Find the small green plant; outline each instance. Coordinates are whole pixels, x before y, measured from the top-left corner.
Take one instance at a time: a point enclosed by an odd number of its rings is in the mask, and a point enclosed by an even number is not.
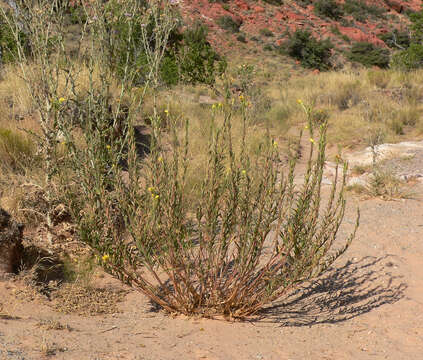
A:
[[[239,32],[240,26],[233,18],[233,17],[229,15],[225,15],[220,17],[217,19],[217,24],[223,29],[230,32],[235,33]]]
[[[334,20],[339,20],[343,15],[343,10],[341,6],[334,0],[318,0],[314,2],[313,1],[314,9],[315,12],[318,16],[322,17],[326,17],[330,18]]]
[[[296,0],[295,2],[302,7],[305,8],[311,4],[312,4],[312,0]]]
[[[259,29],[261,30],[259,31],[262,36],[269,37],[273,37],[274,35],[272,31],[267,28],[261,28],[263,29]]]
[[[390,64],[392,68],[403,71],[410,71],[418,69],[423,67],[423,46],[420,44],[416,44],[412,43],[406,50],[399,51],[393,54]]]
[[[304,30],[298,30],[293,34],[292,34],[284,45],[287,54],[301,62],[302,66],[309,68],[313,68],[321,70],[328,70],[331,66],[330,62],[331,52],[333,46],[329,40],[318,40],[312,36],[311,32]]]
[[[5,64],[6,63],[10,63],[18,61],[19,56],[18,51],[24,51],[25,55],[30,56],[31,48],[29,40],[25,32],[19,29],[19,28],[13,31],[10,26],[13,21],[13,17],[9,11],[3,13],[3,15],[0,19],[0,62]]]
[[[423,8],[418,12],[412,13],[410,16],[411,24],[410,28],[411,32],[410,46],[407,48],[399,51],[392,56],[391,65],[393,68],[398,69],[404,71],[411,71],[423,67],[423,44],[422,46],[423,38]]]
[[[394,30],[380,35],[379,34],[379,38],[387,44],[390,48],[397,49],[401,49],[403,50],[409,47],[411,42],[410,35],[408,31],[401,31],[397,29]]]
[[[368,67],[373,66],[377,66],[381,68],[385,68],[389,66],[390,57],[389,50],[377,47],[374,44],[365,42],[358,42],[354,43],[351,49],[347,55],[350,61],[360,63]]]
[[[274,47],[270,44],[266,44],[263,46],[263,50],[266,51],[273,51],[274,49]]]
[[[237,37],[237,39],[238,41],[243,43],[247,43],[247,40],[244,34],[239,34]]]
[[[272,5],[277,5],[275,6],[282,5],[284,2],[284,0],[263,0],[263,1]]]
[[[343,6],[343,9],[346,14],[352,15],[355,20],[365,23],[369,17],[376,18],[383,18],[386,11],[384,8],[379,7],[375,5],[370,5],[366,2],[362,0],[346,0]]]

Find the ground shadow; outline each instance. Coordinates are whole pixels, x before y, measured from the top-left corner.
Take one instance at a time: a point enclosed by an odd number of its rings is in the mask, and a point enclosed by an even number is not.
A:
[[[151,135],[148,128],[146,126],[142,125],[136,125],[138,126],[134,126],[134,135],[136,147],[136,149],[138,157],[142,159],[150,153],[151,141]]]
[[[332,269],[312,282],[297,289],[282,301],[263,310],[259,315],[261,321],[279,323],[283,326],[310,326],[320,324],[327,324],[345,321],[366,313],[385,304],[395,303],[404,297],[404,292],[407,287],[402,276],[395,275],[395,264],[399,262],[394,256],[388,256],[377,258],[368,256],[356,261],[349,261],[343,266]]]

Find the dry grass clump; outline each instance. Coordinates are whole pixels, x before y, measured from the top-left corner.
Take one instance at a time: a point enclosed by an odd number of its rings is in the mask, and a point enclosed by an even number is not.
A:
[[[276,79],[264,86],[262,92],[271,98],[270,112],[259,115],[263,118],[268,118],[270,125],[277,127],[280,121],[293,127],[301,124],[299,109],[291,106],[298,98],[319,108],[325,109],[329,114],[328,142],[348,147],[361,146],[365,145],[365,138],[361,135],[373,131],[377,128],[384,132],[386,141],[395,142],[405,138],[422,136],[423,122],[423,87],[422,83],[423,71],[416,71],[412,75],[390,70],[362,70],[358,71],[327,72],[317,75],[311,74],[300,77],[292,76],[288,79]]]
[[[118,303],[123,301],[128,292],[124,290],[119,290],[107,288],[98,288],[85,286],[78,283],[68,283],[63,285],[56,291],[52,294],[53,306],[55,310],[66,314],[75,313],[79,315],[87,315],[92,316],[102,314],[111,314],[119,312]]]
[[[52,319],[42,319],[35,325],[45,330],[63,330],[72,331],[72,328],[67,324],[63,325],[60,321]]]
[[[385,200],[406,199],[415,198],[416,195],[409,186],[391,171],[387,169],[377,168],[379,169],[373,169],[367,178],[367,185],[355,184],[346,187],[347,190],[366,197],[367,198],[373,198],[377,197]]]

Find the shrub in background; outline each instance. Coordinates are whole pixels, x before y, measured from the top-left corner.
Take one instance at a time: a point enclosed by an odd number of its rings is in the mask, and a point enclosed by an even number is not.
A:
[[[217,23],[221,28],[230,32],[235,33],[239,32],[240,26],[230,15],[226,15],[222,16],[217,19]]]
[[[177,61],[179,66],[180,80],[184,83],[192,84],[201,83],[212,86],[215,82],[216,77],[222,75],[226,68],[226,61],[213,48],[207,40],[207,28],[201,24],[197,24],[186,30],[183,35],[183,42],[180,46],[177,53]]]
[[[355,42],[347,55],[347,56],[350,61],[360,63],[368,67],[373,66],[377,66],[381,68],[385,68],[389,66],[390,56],[389,50],[378,47],[371,43],[363,42]]]
[[[423,67],[423,9],[419,12],[417,12],[410,15],[410,19],[412,23],[410,28],[412,33],[411,36],[410,46],[409,47],[394,54],[392,58],[391,65],[394,68],[405,71],[409,71],[417,69]]]
[[[327,70],[331,67],[330,63],[331,51],[333,46],[329,40],[318,40],[312,36],[311,32],[304,30],[298,30],[293,34],[292,34],[283,46],[288,55],[300,61],[303,66],[309,68],[313,68],[321,70]]]
[[[346,14],[352,15],[355,20],[365,23],[369,17],[375,18],[379,18],[383,17],[386,10],[382,8],[375,5],[371,5],[362,0],[346,0],[343,6],[343,9]]]
[[[419,44],[412,44],[405,50],[399,51],[392,55],[391,64],[392,68],[404,71],[409,71],[418,69],[423,67],[423,45]]]
[[[405,49],[409,47],[411,42],[410,35],[408,31],[401,31],[397,29],[393,30],[393,31],[386,33],[380,35],[379,38],[387,44],[390,48],[397,49]]]
[[[26,35],[27,34],[18,27],[15,32],[11,30],[10,25],[12,25],[13,19],[10,11],[6,11],[0,20],[0,64],[16,62],[18,58],[18,49],[25,52],[25,55],[29,56],[31,49],[30,44]],[[19,46],[17,43],[18,40]]]
[[[334,0],[318,0],[314,2],[313,1],[314,9],[315,13],[320,17],[326,17],[330,18],[334,20],[339,20],[344,15],[343,10],[341,6]]]
[[[274,35],[272,31],[267,28],[261,28],[263,29],[259,29],[261,30],[259,31],[262,36],[269,37],[273,37]]]

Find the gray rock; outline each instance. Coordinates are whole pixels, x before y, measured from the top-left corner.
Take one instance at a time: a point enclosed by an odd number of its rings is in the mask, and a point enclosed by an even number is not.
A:
[[[367,177],[363,176],[359,176],[361,177],[354,177],[350,178],[347,182],[347,186],[360,186],[367,187],[368,185],[368,181]]]

